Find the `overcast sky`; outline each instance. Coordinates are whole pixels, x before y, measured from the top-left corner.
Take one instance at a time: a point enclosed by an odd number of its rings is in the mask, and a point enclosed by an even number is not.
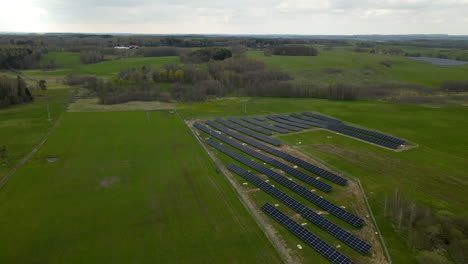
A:
[[[0,18],[0,31],[33,32],[82,32],[105,33],[159,33],[163,34],[180,33],[264,34],[342,34],[346,35],[357,34],[431,34],[435,33],[468,35],[468,0],[310,0],[194,0],[190,1],[172,0],[0,0],[3,12]]]

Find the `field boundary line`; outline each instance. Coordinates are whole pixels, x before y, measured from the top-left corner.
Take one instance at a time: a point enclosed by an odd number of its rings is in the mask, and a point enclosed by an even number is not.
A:
[[[359,187],[360,188],[371,218],[374,225],[377,230],[380,241],[383,248],[389,264],[392,264],[392,260],[386,244],[379,227],[375,218],[374,213],[369,203],[366,192],[365,191],[359,178],[356,177],[349,173],[345,172],[344,171],[317,157],[299,147],[295,146],[293,148],[309,156],[314,159],[315,159],[326,166],[354,180],[358,183]]]
[[[200,138],[187,122],[179,116],[187,126],[197,140],[208,154],[216,167],[220,169],[223,174],[228,180],[231,186],[235,191],[240,199],[239,199],[244,206],[257,224],[264,233],[270,242],[277,251],[285,263],[295,263],[292,257],[287,253],[288,249],[284,247],[281,243],[279,239],[273,231],[268,228],[269,225],[262,218],[252,201],[246,196],[235,182],[229,175],[230,175],[226,168],[217,158],[207,147],[201,140]]]
[[[63,114],[61,114],[57,120],[54,123],[52,127],[36,146],[24,157],[19,161],[18,162],[13,168],[6,172],[0,180],[0,190],[4,187],[11,176],[22,166],[42,147],[47,140],[55,131],[59,125],[62,119]]]

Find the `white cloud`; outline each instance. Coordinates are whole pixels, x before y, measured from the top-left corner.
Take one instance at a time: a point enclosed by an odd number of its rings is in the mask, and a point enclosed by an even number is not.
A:
[[[219,0],[131,0],[11,0],[2,2],[2,10],[9,10],[0,17],[0,31],[47,31],[88,32],[178,33],[199,33],[298,34],[382,34],[430,33],[468,34],[467,26],[468,0],[291,0],[239,0],[235,1]]]

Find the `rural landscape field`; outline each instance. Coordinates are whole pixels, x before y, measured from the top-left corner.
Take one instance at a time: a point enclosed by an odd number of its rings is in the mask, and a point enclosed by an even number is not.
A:
[[[79,5],[67,1],[20,1],[6,7],[13,14],[23,9],[30,23],[13,24],[11,15],[0,18],[0,264],[61,264],[61,263],[336,263],[337,264],[468,264],[468,36],[462,32],[467,19],[445,21],[452,26],[446,35],[435,31],[442,29],[442,23],[418,20],[421,9],[431,15],[450,11],[458,18],[464,9],[463,1],[454,1],[450,7],[441,2],[419,7],[419,2],[385,1],[375,4],[357,0],[346,4],[328,1],[324,5],[285,0],[271,7],[264,6],[244,11],[230,3],[169,4],[179,22],[160,13],[148,13],[161,3],[87,3],[104,13],[87,12]],[[324,29],[337,33],[311,34],[307,25],[299,23],[311,14],[326,12],[349,21],[349,34],[340,22],[325,19],[330,25]],[[368,33],[376,30],[370,20],[383,28],[388,24],[377,17],[400,18],[391,26],[400,25],[399,31],[377,35]],[[137,22],[140,19],[159,21],[170,28],[158,30],[166,35],[143,31],[147,24]],[[185,19],[192,18],[194,25],[184,24],[190,34],[173,34]],[[412,34],[433,22],[434,28],[428,34]],[[106,10],[120,10],[126,19],[107,15]],[[202,28],[207,33],[224,28],[223,33],[199,34],[190,28]],[[285,35],[285,25],[297,25]],[[354,7],[355,2],[373,7]],[[413,21],[400,14],[413,14]],[[241,27],[246,34],[233,34]],[[276,14],[277,22],[265,14]]]

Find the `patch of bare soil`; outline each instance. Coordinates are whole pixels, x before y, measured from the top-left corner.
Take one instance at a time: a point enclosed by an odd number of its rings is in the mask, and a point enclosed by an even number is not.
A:
[[[100,189],[104,189],[108,188],[113,185],[119,182],[120,182],[120,178],[115,176],[111,176],[103,179],[99,182],[99,187]]]
[[[44,159],[50,163],[58,162],[59,160],[59,158],[55,157],[48,157]]]

